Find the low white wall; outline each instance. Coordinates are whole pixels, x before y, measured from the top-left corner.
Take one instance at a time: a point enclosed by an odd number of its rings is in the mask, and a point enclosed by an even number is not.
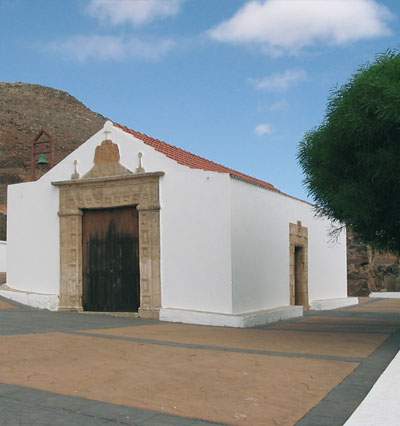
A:
[[[41,309],[47,309],[55,312],[58,308],[59,299],[58,295],[44,294],[33,293],[13,290],[8,289],[4,289],[4,287],[0,287],[0,296],[4,297],[13,301],[19,303],[29,306]]]
[[[232,264],[233,290],[233,313],[240,313],[272,308],[290,304],[289,223],[296,223],[300,220],[304,226],[308,228],[308,246],[309,300],[338,299],[347,298],[346,233],[342,233],[337,242],[331,242],[328,232],[330,228],[330,222],[324,219],[316,218],[312,207],[308,204],[294,199],[232,178],[231,182]]]
[[[7,242],[5,241],[0,241],[0,272],[6,272],[7,270]]]
[[[331,299],[315,300],[311,301],[310,305],[310,309],[315,310],[331,310],[345,307],[357,305],[359,301],[358,297],[345,297],[347,298]]]
[[[400,292],[371,292],[369,295],[369,297],[374,298],[400,298]]]
[[[239,314],[227,314],[212,312],[194,311],[181,309],[163,308],[160,311],[160,320],[164,321],[184,323],[206,325],[232,327],[244,328],[267,324],[283,320],[299,317],[303,315],[303,306],[285,306],[277,308],[249,313]]]

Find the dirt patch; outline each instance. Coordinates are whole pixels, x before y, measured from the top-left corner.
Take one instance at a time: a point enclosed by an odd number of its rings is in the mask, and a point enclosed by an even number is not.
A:
[[[15,309],[15,305],[4,300],[0,298],[0,310],[6,310]]]
[[[356,367],[355,363],[283,358],[225,352],[201,351],[161,346],[136,344],[130,342],[56,333],[40,335],[0,337],[0,376],[3,383],[15,384],[67,395],[73,395],[111,403],[160,411],[182,416],[198,418],[230,424],[263,425],[292,425],[322,399],[328,391],[343,380]]]

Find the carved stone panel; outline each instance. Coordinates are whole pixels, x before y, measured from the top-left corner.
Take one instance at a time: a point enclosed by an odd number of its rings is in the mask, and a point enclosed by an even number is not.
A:
[[[139,253],[140,275],[140,293],[141,301],[139,311],[139,316],[147,318],[158,318],[159,310],[161,303],[160,264],[160,226],[159,179],[163,172],[155,173],[133,174],[118,176],[75,180],[52,183],[60,189],[60,204],[59,208],[60,226],[60,299],[59,310],[82,310],[82,210],[128,206],[137,206],[139,217]]]
[[[96,147],[94,159],[94,165],[92,169],[83,177],[86,178],[92,178],[112,176],[116,176],[129,175],[133,173],[120,164],[120,157],[118,145],[113,143],[110,139],[105,139],[100,145]]]

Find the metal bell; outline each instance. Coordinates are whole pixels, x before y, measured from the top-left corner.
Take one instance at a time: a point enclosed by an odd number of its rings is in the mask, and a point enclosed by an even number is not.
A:
[[[43,154],[40,154],[37,161],[38,166],[39,165],[48,165],[49,163],[48,159],[46,155],[46,154],[41,153]]]

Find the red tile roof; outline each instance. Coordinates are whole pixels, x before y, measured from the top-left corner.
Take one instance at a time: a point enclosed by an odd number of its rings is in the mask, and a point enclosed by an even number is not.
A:
[[[230,176],[254,185],[256,185],[272,191],[281,192],[271,184],[267,182],[247,175],[214,162],[201,157],[157,139],[151,137],[135,130],[130,129],[120,124],[115,124],[126,132],[134,136],[153,148],[182,165],[192,168],[215,172],[231,174]]]

